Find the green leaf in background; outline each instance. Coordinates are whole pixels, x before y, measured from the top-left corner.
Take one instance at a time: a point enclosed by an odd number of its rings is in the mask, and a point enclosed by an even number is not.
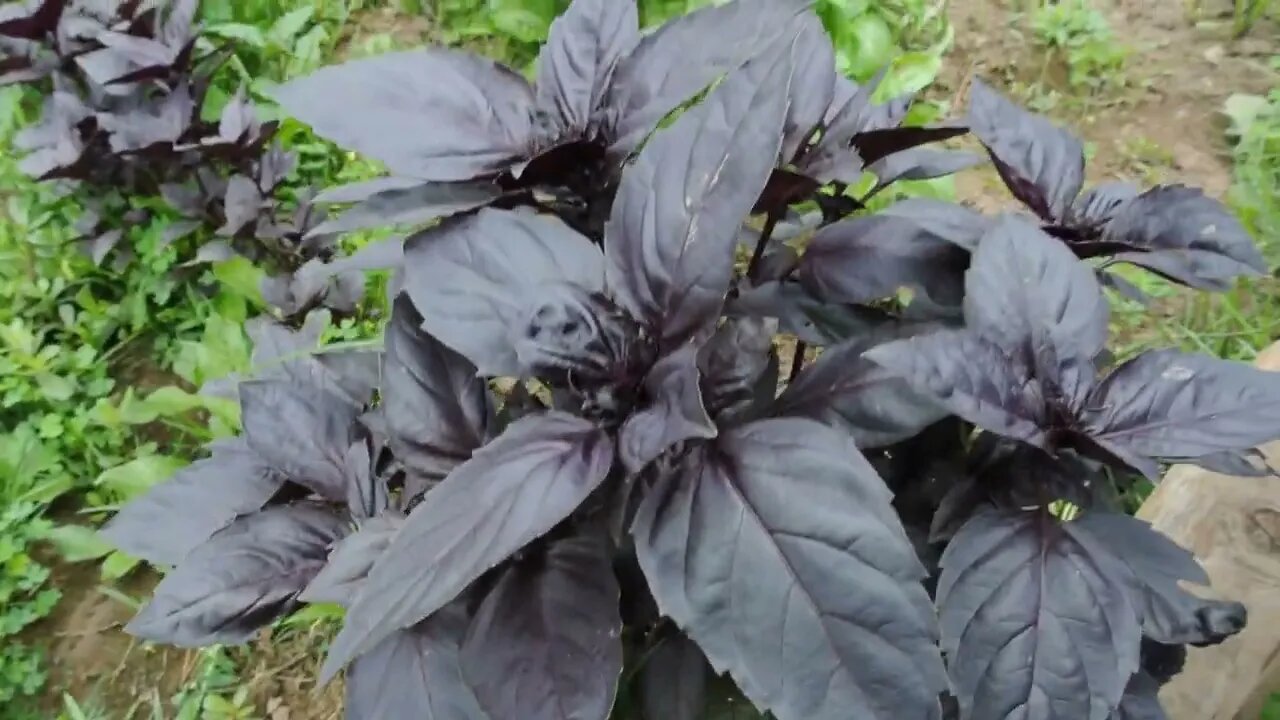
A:
[[[231,22],[210,25],[205,28],[205,32],[219,38],[238,41],[250,47],[258,49],[265,48],[267,44],[267,37],[260,28],[251,25]]]
[[[98,559],[112,553],[114,549],[112,545],[100,537],[96,529],[79,525],[63,525],[52,528],[45,533],[44,539],[52,543],[66,561],[73,563]]]
[[[523,43],[537,43],[542,41],[548,33],[550,25],[560,11],[555,0],[490,0],[489,10],[493,25],[498,31]]]
[[[117,550],[113,550],[102,562],[101,573],[103,579],[109,581],[119,580],[129,573],[141,563],[140,559]]]
[[[857,78],[867,78],[886,64],[894,57],[897,48],[892,29],[886,20],[876,13],[865,13],[857,17],[843,27],[836,30],[834,38],[836,45],[838,69]]]
[[[292,48],[294,41],[301,33],[314,16],[315,8],[311,5],[305,5],[286,14],[278,19],[267,32],[267,38],[278,46],[285,48]]]
[[[107,490],[124,501],[136,497],[158,483],[169,478],[178,470],[187,465],[187,461],[180,458],[162,455],[145,455],[104,471],[95,481],[94,486]]]
[[[937,54],[925,52],[907,52],[895,58],[885,80],[877,90],[876,95],[877,101],[883,101],[903,94],[920,92],[935,80],[942,67],[942,58]]]

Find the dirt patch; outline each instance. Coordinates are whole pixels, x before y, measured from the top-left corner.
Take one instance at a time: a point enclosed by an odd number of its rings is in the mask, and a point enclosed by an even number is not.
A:
[[[429,18],[421,15],[410,16],[399,12],[394,7],[380,7],[354,12],[343,27],[343,36],[337,47],[337,55],[340,60],[364,53],[367,45],[373,39],[389,38],[391,47],[400,48],[409,48],[438,43]]]
[[[1199,23],[1187,15],[1184,3],[1143,0],[1096,0],[1091,4],[1106,15],[1116,38],[1131,50],[1123,71],[1126,87],[1103,92],[1085,103],[1069,103],[1048,113],[1068,124],[1095,149],[1088,167],[1089,180],[1131,179],[1143,182],[1183,182],[1203,187],[1210,196],[1223,197],[1231,183],[1230,157],[1220,110],[1225,99],[1233,93],[1265,93],[1278,79],[1266,60],[1279,49],[1274,27],[1262,22],[1248,38],[1232,39],[1230,22],[1219,17],[1230,9],[1207,0],[1202,5]],[[950,11],[957,43],[938,86],[948,96],[962,95],[971,77],[979,76],[1008,91],[1036,83],[1072,98],[1064,68],[1035,44],[1029,21],[1013,12],[1024,4],[997,0],[951,0]],[[956,179],[960,198],[988,211],[1011,207],[1010,198],[993,172],[969,172]]]

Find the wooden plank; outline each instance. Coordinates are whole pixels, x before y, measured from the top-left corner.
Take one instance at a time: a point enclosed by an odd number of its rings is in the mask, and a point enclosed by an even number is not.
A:
[[[1280,480],[1228,477],[1190,466],[1173,467],[1137,514],[1196,555],[1212,579],[1212,590],[1204,590],[1205,596],[1236,600],[1245,604],[1249,613],[1248,625],[1240,634],[1215,648],[1190,648],[1185,670],[1162,689],[1161,698],[1171,720],[1257,720],[1260,706],[1280,678]],[[1263,351],[1256,364],[1262,368],[1280,372],[1280,342]],[[1262,448],[1272,466],[1280,468],[1280,440]]]

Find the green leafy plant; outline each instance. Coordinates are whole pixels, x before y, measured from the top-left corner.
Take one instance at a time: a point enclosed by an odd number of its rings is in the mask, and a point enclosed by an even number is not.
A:
[[[1086,0],[1065,0],[1061,2],[1047,2],[1032,12],[1031,21],[1037,42],[1051,51],[1050,58],[1056,53],[1067,66],[1068,82],[1073,87],[1096,93],[1125,84],[1123,70],[1129,51],[1114,34],[1105,16]]]

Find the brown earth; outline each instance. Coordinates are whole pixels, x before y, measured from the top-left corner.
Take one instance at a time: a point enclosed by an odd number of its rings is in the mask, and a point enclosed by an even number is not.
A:
[[[1231,182],[1229,151],[1219,111],[1225,98],[1235,92],[1263,93],[1277,82],[1267,59],[1278,50],[1276,27],[1263,22],[1248,38],[1233,41],[1224,0],[1204,0],[1198,25],[1187,16],[1185,3],[1168,0],[1093,0],[1107,15],[1117,38],[1133,51],[1123,71],[1122,87],[1052,111],[1097,148],[1088,170],[1091,182],[1108,178],[1179,181],[1202,186],[1213,196],[1223,197]],[[41,708],[54,717],[61,708],[62,692],[107,711],[111,720],[147,719],[153,694],[169,711],[168,698],[197,674],[197,653],[138,644],[119,630],[133,613],[126,604],[101,592],[96,566],[82,565],[57,568],[53,581],[65,594],[55,614],[34,628],[27,638],[49,648],[50,684]],[[1026,86],[1044,76],[1049,81],[1040,87],[1069,92],[1061,65],[1037,48],[1027,23],[1010,15],[1018,3],[999,0],[950,0],[957,45],[936,90],[942,96],[961,97],[971,77],[980,76],[1026,97]],[[313,680],[326,632],[321,624],[263,637],[236,655],[258,712],[270,720],[326,720],[340,717],[341,683],[316,692]],[[382,10],[360,16],[346,36],[344,50],[373,35],[389,34],[401,45],[414,45],[432,34],[424,22],[405,20]],[[1007,195],[992,172],[973,171],[956,180],[961,198],[989,210],[1011,206]],[[130,597],[145,598],[155,580],[147,576],[128,580],[119,590]]]

